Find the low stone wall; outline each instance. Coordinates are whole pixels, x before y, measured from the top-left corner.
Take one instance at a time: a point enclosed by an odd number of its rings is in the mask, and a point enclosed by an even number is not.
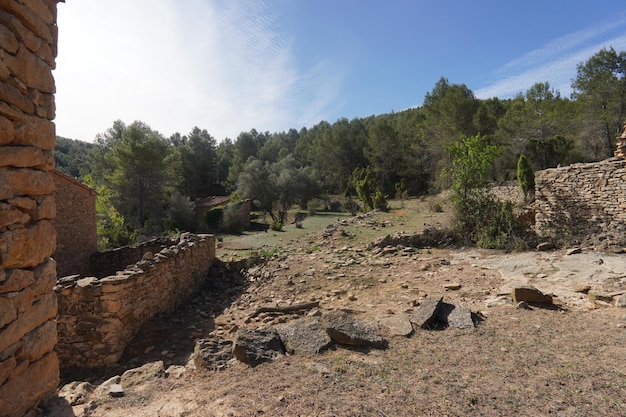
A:
[[[535,201],[532,206],[536,210],[535,227],[538,235],[549,237],[571,236],[585,238],[592,234],[611,236],[623,236],[626,231],[626,159],[611,158],[597,163],[578,164],[535,172]]]
[[[176,244],[165,248],[156,253],[144,252],[139,256],[142,260],[113,275],[102,278],[72,276],[61,279],[55,288],[59,305],[58,318],[58,343],[57,350],[61,367],[82,367],[93,368],[115,363],[120,359],[127,344],[136,334],[144,322],[157,313],[174,309],[188,299],[207,283],[209,269],[215,258],[215,238],[211,235],[200,235],[184,234]]]
[[[123,271],[129,265],[134,264],[143,257],[146,252],[156,253],[177,243],[176,239],[166,238],[157,238],[134,245],[118,248],[104,252],[95,252],[91,254],[90,263],[90,274],[98,278],[103,278],[111,275],[115,275],[117,271]]]

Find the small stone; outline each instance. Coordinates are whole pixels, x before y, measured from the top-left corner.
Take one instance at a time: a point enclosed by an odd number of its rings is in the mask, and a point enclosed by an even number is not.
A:
[[[109,388],[109,395],[114,398],[124,397],[124,391],[122,385],[118,384],[111,384]]]
[[[457,282],[452,282],[454,283],[450,283],[444,284],[444,289],[449,290],[458,290],[461,288],[461,284]]]
[[[579,285],[575,285],[572,287],[572,291],[580,293],[588,294],[591,289],[591,285],[585,284],[577,284]]]
[[[626,294],[623,294],[615,298],[615,306],[618,307],[626,307]]]
[[[578,254],[582,253],[582,249],[577,247],[576,248],[572,248],[566,251],[566,256],[577,254]]]
[[[511,296],[515,305],[521,301],[525,301],[528,303],[534,303],[553,304],[552,296],[544,294],[536,288],[531,286],[522,286],[513,288]]]
[[[539,244],[538,244],[536,248],[537,251],[546,251],[554,249],[557,246],[553,243],[555,242],[544,242]]]

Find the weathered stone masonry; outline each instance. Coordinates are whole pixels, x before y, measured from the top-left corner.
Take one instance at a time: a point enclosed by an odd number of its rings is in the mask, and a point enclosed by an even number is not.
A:
[[[56,322],[57,302],[53,289],[56,279],[56,265],[50,257],[55,248],[56,234],[51,222],[55,215],[55,207],[52,193],[55,186],[48,172],[54,167],[55,128],[52,121],[55,115],[54,96],[55,86],[52,74],[55,64],[57,37],[56,14],[57,0],[0,0],[0,416],[20,417],[52,393],[59,382],[58,360],[54,348],[57,338]]]
[[[57,348],[61,367],[99,367],[114,363],[120,359],[127,344],[139,330],[142,324],[156,313],[175,309],[207,283],[209,269],[215,257],[215,241],[213,235],[198,235],[184,234],[179,241],[165,244],[156,241],[136,247],[125,248],[132,254],[143,256],[142,260],[129,266],[124,270],[103,278],[71,276],[61,279],[55,288],[59,301],[58,327],[59,341]],[[94,255],[95,261],[113,270],[118,269],[114,263],[126,260],[122,250]],[[156,246],[160,249],[157,253],[152,252]]]
[[[577,237],[586,237],[591,234],[621,236],[626,235],[626,159],[611,158],[597,163],[575,164],[564,167],[539,171],[535,175],[535,190],[536,232],[542,236],[557,237],[565,234]]]

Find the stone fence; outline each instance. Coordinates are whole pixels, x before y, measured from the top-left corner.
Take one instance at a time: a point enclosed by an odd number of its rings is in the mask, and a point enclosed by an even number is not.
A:
[[[612,236],[623,239],[626,231],[626,159],[611,158],[597,163],[575,164],[569,166],[539,171],[535,173],[535,201],[533,205],[536,211],[535,224],[536,231],[540,236],[555,237],[567,236],[585,238],[592,234],[610,238]]]
[[[215,238],[211,235],[201,235],[183,234],[179,241],[154,253],[149,245],[129,248],[130,253],[141,254],[136,258],[141,260],[112,275],[103,278],[71,276],[59,280],[55,290],[58,297],[58,343],[57,350],[61,367],[81,367],[92,368],[105,366],[117,362],[121,357],[126,346],[136,334],[144,322],[159,312],[174,310],[207,283],[209,269],[215,258]]]

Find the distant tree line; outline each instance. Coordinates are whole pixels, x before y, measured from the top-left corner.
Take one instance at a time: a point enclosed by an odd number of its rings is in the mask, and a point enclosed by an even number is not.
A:
[[[611,156],[626,117],[626,51],[601,50],[578,66],[571,97],[565,98],[547,82],[540,82],[511,99],[478,99],[465,84],[452,84],[443,76],[425,96],[422,106],[398,112],[349,120],[344,117],[332,123],[322,121],[310,128],[290,129],[285,132],[243,132],[234,140],[227,138],[219,142],[204,129],[194,127],[186,136],[177,133],[167,138],[139,120],[128,125],[118,120],[105,132],[99,134],[93,144],[59,137],[55,151],[57,168],[76,178],[87,178],[94,187],[101,189],[124,222],[124,228],[135,233],[154,233],[177,229],[202,229],[192,219],[193,200],[211,195],[234,195],[236,199],[251,198],[277,222],[285,222],[286,210],[296,203],[304,208],[311,199],[324,195],[339,195],[358,198],[370,209],[378,200],[401,193],[415,196],[438,192],[453,185],[455,179],[445,174],[453,165],[453,148],[468,138],[477,137],[492,150],[490,166],[484,171],[489,181],[515,180],[519,156],[523,155],[526,169],[538,170],[577,162],[601,160]]]

